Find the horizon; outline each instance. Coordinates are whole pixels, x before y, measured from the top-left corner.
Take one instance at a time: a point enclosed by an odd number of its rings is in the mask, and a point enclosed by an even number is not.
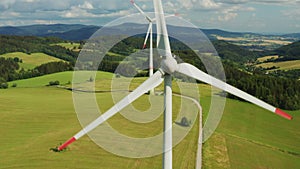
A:
[[[282,34],[299,33],[300,23],[300,1],[294,0],[258,0],[254,1],[244,0],[192,0],[172,0],[163,2],[166,13],[179,13],[182,18],[187,20],[195,25],[199,28],[206,29],[218,29],[233,32],[250,32],[264,34]],[[0,26],[19,26],[41,24],[57,24],[61,23],[68,24],[77,24],[101,26],[118,18],[138,13],[138,11],[131,5],[130,1],[112,0],[108,2],[103,0],[81,0],[75,1],[67,0],[63,2],[59,1],[33,0],[14,0],[10,1],[0,1]],[[146,12],[153,12],[153,7],[152,0],[136,0],[135,2]]]
[[[277,36],[291,34],[296,34],[300,33],[300,29],[298,32],[259,32],[243,31],[239,31],[229,30],[218,28],[205,28],[197,27],[198,29],[205,30],[218,30],[233,33],[250,33],[264,35],[279,35]],[[94,25],[90,24],[74,23],[70,24],[66,23],[42,23],[44,24],[40,23],[42,24],[38,24],[20,25],[10,25],[0,26],[0,28],[9,27],[19,27],[36,26],[42,26],[61,25],[77,25],[90,26],[103,27],[103,25]],[[142,24],[140,23],[127,23],[130,24]],[[177,26],[179,25],[171,25],[170,23],[170,26]],[[185,26],[178,26],[180,27],[184,27]],[[124,24],[123,22],[122,24],[118,24],[120,25]]]

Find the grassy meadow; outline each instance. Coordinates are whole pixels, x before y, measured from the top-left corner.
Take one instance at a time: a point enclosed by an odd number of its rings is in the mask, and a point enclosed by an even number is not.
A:
[[[71,145],[67,151],[56,153],[49,150],[68,139],[82,128],[79,123],[74,109],[71,91],[55,87],[46,87],[49,81],[59,80],[63,84],[68,84],[72,79],[73,72],[64,72],[30,79],[11,82],[17,84],[17,88],[10,88],[6,90],[0,90],[0,134],[0,169],[16,168],[25,169],[39,168],[48,169],[58,168],[65,169],[71,168],[84,169],[118,169],[122,168],[139,169],[160,169],[162,162],[162,155],[141,159],[133,159],[116,156],[97,146],[89,137],[85,136]],[[203,169],[221,169],[225,168],[242,169],[261,169],[270,168],[275,169],[300,168],[300,130],[299,111],[290,112],[294,117],[293,122],[283,119],[269,112],[249,103],[227,99],[225,110],[221,122],[213,136],[203,145]],[[195,169],[198,133],[198,125],[197,121],[184,140],[173,149],[173,168],[180,169]],[[141,124],[130,122],[119,114],[108,120],[110,124],[121,133],[138,137],[153,135],[162,130],[162,116],[148,124]],[[203,109],[203,116],[206,117],[210,104],[210,86],[199,83],[200,98]],[[104,89],[110,89],[110,80],[114,75],[104,72],[98,72],[96,78],[96,90]],[[96,93],[97,100],[103,112],[113,105],[111,93]],[[148,104],[146,94],[133,103],[136,109],[144,110]],[[145,78],[137,78],[132,81],[130,89],[137,87]],[[180,101],[174,96],[174,122]],[[192,105],[190,111],[198,111]],[[84,83],[91,85],[86,80],[78,83]],[[174,84],[174,91],[178,91],[176,84]],[[163,89],[161,84],[157,90]]]
[[[21,59],[22,59],[22,63],[19,63],[20,67],[25,69],[33,69],[33,68],[42,64],[48,63],[49,62],[62,61],[62,60],[48,55],[43,53],[34,53],[30,54],[30,55],[25,53],[19,52],[15,52],[11,53],[8,53],[0,56],[7,58],[13,58],[17,57]]]
[[[79,51],[80,51],[79,48],[80,44],[78,43],[72,43],[68,42],[70,43],[64,43],[52,44],[54,45],[58,45],[70,50]]]

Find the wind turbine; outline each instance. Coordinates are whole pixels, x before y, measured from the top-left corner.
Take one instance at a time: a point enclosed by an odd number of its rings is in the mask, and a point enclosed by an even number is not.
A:
[[[149,23],[148,29],[147,32],[143,45],[142,49],[145,49],[146,47],[149,36],[150,36],[150,44],[149,65],[149,76],[150,78],[153,74],[154,65],[153,64],[153,22],[157,21],[156,20],[156,18],[151,18],[136,4],[134,0],[130,0],[130,1],[135,8],[142,14]],[[173,16],[177,16],[179,14],[174,14],[176,15],[171,15],[165,16],[165,18]],[[154,93],[154,89],[151,89],[150,92],[151,95],[155,94]],[[159,44],[159,37],[157,41],[157,47]]]
[[[151,19],[148,15],[147,16],[144,12],[134,1],[135,0],[130,0],[130,1],[144,17],[148,20],[149,24],[147,33],[145,38],[144,43],[142,48],[145,49],[146,47],[146,46],[149,36],[150,33],[150,47],[149,64],[149,76],[150,78],[153,74],[153,67],[154,69],[153,62],[153,23],[154,19]],[[154,93],[154,88],[150,89],[150,94],[153,95]]]
[[[164,80],[164,126],[163,155],[163,169],[172,169],[172,75],[177,72],[182,74],[204,82],[221,89],[270,111],[287,119],[291,120],[292,116],[275,107],[244,92],[200,70],[191,64],[185,63],[178,64],[172,55],[168,33],[161,0],[153,0],[154,4],[158,41],[158,47],[164,51],[160,53],[162,57],[161,68],[150,77],[132,92],[91,123],[84,128],[59,147],[57,151],[61,151],[73,142],[79,139],[86,134],[91,131],[137,99],[145,93],[161,84]]]

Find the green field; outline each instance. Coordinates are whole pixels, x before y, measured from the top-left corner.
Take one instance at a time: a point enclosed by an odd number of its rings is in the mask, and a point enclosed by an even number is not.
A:
[[[7,58],[13,58],[17,57],[21,59],[22,59],[22,63],[19,63],[20,67],[26,69],[32,69],[35,67],[45,63],[58,61],[62,61],[62,60],[48,55],[43,53],[34,53],[30,54],[30,55],[25,53],[19,52],[16,52],[12,53],[8,53],[0,56]]]
[[[79,51],[79,48],[80,44],[78,43],[59,43],[57,44],[52,44],[54,45],[58,45],[70,50]]]
[[[86,136],[71,145],[67,151],[59,153],[49,152],[50,148],[58,145],[63,142],[81,129],[72,103],[72,92],[64,89],[53,87],[44,87],[49,81],[58,80],[63,84],[72,80],[72,72],[64,72],[31,79],[12,82],[18,84],[17,88],[10,88],[6,90],[0,90],[0,134],[0,169],[15,168],[37,168],[50,169],[57,168],[66,169],[70,168],[87,169],[118,169],[122,168],[149,169],[161,169],[161,155],[150,158],[138,159],[132,159],[116,156],[100,148]],[[251,169],[255,168],[260,169],[270,168],[275,169],[300,168],[300,130],[299,111],[290,112],[294,117],[294,121],[288,121],[249,103],[227,99],[224,115],[216,133],[204,144],[203,155],[203,169],[221,169],[226,168]],[[195,168],[195,161],[197,148],[198,128],[198,122],[185,139],[173,149],[174,156],[173,163],[175,169],[190,169]],[[108,121],[113,127],[122,133],[139,137],[154,134],[162,130],[162,117],[149,124],[141,124],[130,122],[120,115],[116,115]],[[200,84],[199,88],[201,95],[201,104],[204,110],[204,116],[207,116],[210,99],[209,86]],[[109,73],[98,72],[96,80],[96,89],[109,88],[109,80],[113,75]],[[111,93],[97,93],[97,99],[100,105],[105,105],[100,109],[107,110],[112,104]],[[134,102],[134,106],[138,109],[145,109],[145,102],[146,96]],[[144,78],[132,81],[131,88],[135,88]],[[178,99],[174,96],[174,114],[178,108]],[[88,72],[82,73],[88,78]],[[80,83],[90,84],[85,80]],[[174,84],[175,92],[177,87]]]
[[[274,67],[272,66],[278,67],[279,70],[285,70],[300,69],[300,60],[293,60],[295,61],[290,61],[276,62],[272,62],[264,63],[256,65],[258,67],[269,68]]]

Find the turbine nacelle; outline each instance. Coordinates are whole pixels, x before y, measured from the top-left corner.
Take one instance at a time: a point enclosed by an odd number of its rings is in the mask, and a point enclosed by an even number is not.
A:
[[[172,57],[164,57],[164,58],[161,63],[161,69],[168,74],[170,74],[170,75],[177,71],[178,69],[178,64],[176,60]]]

